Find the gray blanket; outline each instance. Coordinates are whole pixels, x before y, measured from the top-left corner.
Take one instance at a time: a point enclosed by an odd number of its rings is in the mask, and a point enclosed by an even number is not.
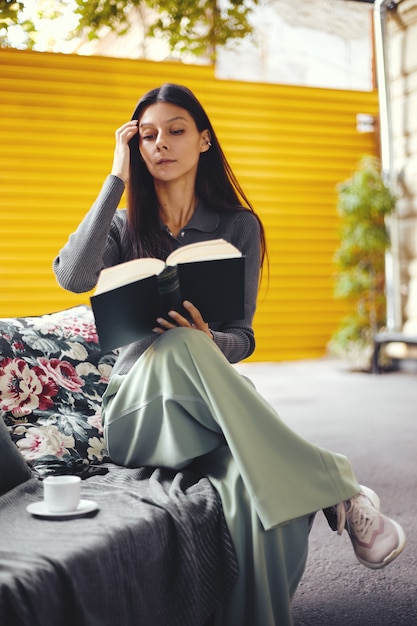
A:
[[[42,499],[42,483],[35,477],[0,497],[0,626],[196,626],[204,624],[231,589],[237,574],[237,563],[223,516],[220,500],[208,480],[187,471],[177,473],[159,469],[128,469],[110,465],[110,472],[104,476],[94,476],[82,481],[81,498],[97,502],[99,511],[77,519],[55,520],[35,518],[26,511],[26,505]]]

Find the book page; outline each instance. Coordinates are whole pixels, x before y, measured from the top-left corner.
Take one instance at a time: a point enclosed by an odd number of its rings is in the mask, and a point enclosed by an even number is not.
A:
[[[136,281],[150,276],[159,274],[165,268],[165,263],[159,259],[147,258],[143,258],[130,261],[102,270],[94,294],[96,295]]]
[[[168,256],[167,261],[167,265],[177,265],[177,264],[189,262],[241,257],[242,255],[240,251],[232,244],[222,239],[217,239],[215,240],[204,241],[186,245],[177,249]]]

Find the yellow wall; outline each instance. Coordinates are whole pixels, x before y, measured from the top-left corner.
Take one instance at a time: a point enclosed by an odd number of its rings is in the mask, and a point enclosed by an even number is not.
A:
[[[317,357],[325,354],[328,339],[346,310],[344,304],[333,299],[333,257],[337,244],[336,184],[350,175],[362,155],[376,153],[375,135],[357,133],[356,113],[377,114],[377,94],[371,93],[216,80],[212,68],[178,64],[52,54],[0,49],[0,316],[34,315],[57,310],[88,301],[88,297],[67,293],[57,286],[51,267],[52,260],[92,203],[111,165],[114,130],[130,117],[136,102],[143,92],[166,81],[186,84],[195,92],[207,110],[234,169],[264,222],[268,238],[270,262],[269,288],[261,291],[256,319],[257,350],[252,360],[286,360]]]

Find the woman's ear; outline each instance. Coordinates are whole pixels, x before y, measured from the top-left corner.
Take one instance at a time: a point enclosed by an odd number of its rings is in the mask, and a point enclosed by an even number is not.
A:
[[[201,152],[206,152],[210,149],[211,145],[210,138],[210,134],[208,130],[202,132],[202,139]]]

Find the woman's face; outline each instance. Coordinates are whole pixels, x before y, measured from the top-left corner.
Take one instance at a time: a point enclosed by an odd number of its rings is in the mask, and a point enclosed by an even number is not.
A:
[[[197,170],[200,154],[208,150],[210,137],[207,129],[199,133],[193,118],[185,109],[169,103],[161,102],[149,106],[143,113],[138,122],[139,142],[140,153],[150,173],[156,181],[169,182],[184,178],[195,177]]]

